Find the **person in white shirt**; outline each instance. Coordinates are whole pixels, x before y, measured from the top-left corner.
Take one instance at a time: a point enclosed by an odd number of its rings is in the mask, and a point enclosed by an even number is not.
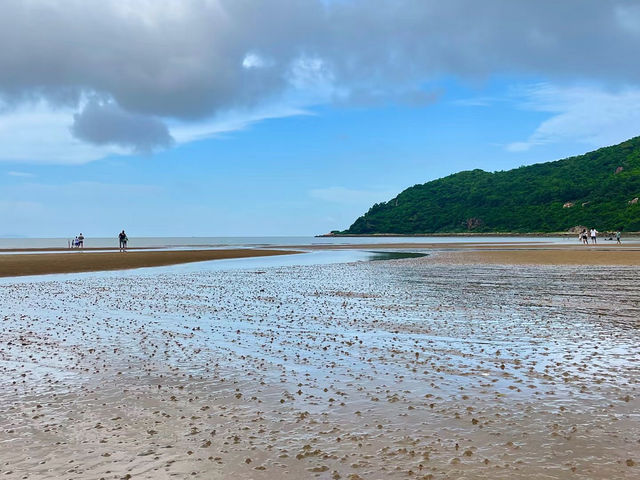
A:
[[[593,227],[590,231],[590,233],[592,244],[596,244],[597,242],[597,235],[598,231],[594,228]]]

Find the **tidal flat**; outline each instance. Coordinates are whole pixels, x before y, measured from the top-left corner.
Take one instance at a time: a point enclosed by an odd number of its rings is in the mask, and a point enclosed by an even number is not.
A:
[[[386,261],[223,270],[96,273],[29,280],[5,279],[0,285],[0,472],[5,479],[120,479],[125,478],[282,479],[631,479],[640,477],[640,310],[639,267],[627,266],[452,264],[427,257]]]

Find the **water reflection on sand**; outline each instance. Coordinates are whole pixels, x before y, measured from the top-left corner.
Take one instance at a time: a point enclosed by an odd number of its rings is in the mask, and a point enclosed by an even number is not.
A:
[[[202,264],[167,269],[51,277],[34,281],[6,280],[0,284],[0,329],[0,457],[5,478],[187,478],[344,478],[348,479],[479,478],[637,478],[640,440],[640,365],[638,268],[533,266],[441,265],[426,258],[391,261],[294,265],[242,264],[242,268],[204,268]],[[288,261],[282,256],[265,262]]]

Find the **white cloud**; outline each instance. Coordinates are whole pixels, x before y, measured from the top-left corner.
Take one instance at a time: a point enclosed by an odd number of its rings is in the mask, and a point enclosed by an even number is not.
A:
[[[16,171],[11,171],[7,172],[7,175],[15,177],[34,177],[34,174],[26,172]]]
[[[466,98],[455,100],[451,102],[453,105],[463,107],[489,107],[501,101],[505,100],[500,98],[494,97],[485,96],[476,97]]]
[[[526,151],[536,146],[571,141],[581,142],[594,147],[599,147],[618,143],[640,134],[640,89],[631,87],[615,91],[610,91],[600,87],[588,86],[558,87],[547,84],[539,84],[522,88],[514,93],[519,102],[520,107],[526,110],[549,113],[550,117],[541,123],[527,139],[507,144],[506,149],[513,152]]]
[[[0,161],[4,161],[39,164],[83,164],[106,156],[110,154],[127,153],[124,150],[110,146],[98,147],[79,141],[72,136],[69,128],[73,120],[73,110],[68,108],[53,108],[44,101],[39,101],[35,103],[24,104],[12,110],[5,110],[0,116]]]
[[[507,151],[514,152],[522,152],[530,150],[533,145],[532,143],[526,142],[522,141],[524,142],[513,142],[509,144],[507,144],[505,148]]]
[[[242,66],[246,69],[253,69],[266,68],[274,65],[273,61],[253,52],[251,52],[246,54],[242,62]]]
[[[125,155],[131,153],[131,149],[111,144],[101,146],[83,142],[74,137],[71,130],[74,120],[75,110],[68,108],[55,108],[43,101],[24,105],[11,110],[5,109],[0,114],[0,162],[12,162],[28,164],[45,164],[78,165],[88,163],[112,155]],[[221,134],[244,129],[254,123],[270,119],[302,115],[312,115],[310,111],[283,103],[263,106],[259,108],[222,112],[214,118],[188,122],[175,120],[168,123],[169,132],[177,144],[181,144],[217,136]],[[28,176],[18,172],[8,173],[13,176]],[[80,109],[84,108],[86,102],[82,102]]]
[[[181,122],[175,121],[168,126],[172,136],[177,143],[186,143],[205,139],[218,136],[222,134],[246,129],[252,124],[270,119],[280,118],[303,115],[313,115],[310,111],[292,106],[280,105],[272,105],[274,106],[265,107],[248,111],[242,110],[226,112],[211,119],[197,122]]]
[[[623,4],[617,6],[614,11],[616,20],[623,29],[628,32],[635,35],[640,35],[640,5],[636,4]]]
[[[289,82],[296,88],[302,90],[310,89],[317,90],[323,90],[330,89],[335,81],[335,77],[331,69],[323,59],[319,57],[303,56],[292,62],[288,76]]]
[[[83,163],[115,153],[127,153],[153,130],[172,125],[183,142],[246,126],[253,121],[285,115],[277,111],[264,114],[265,105],[280,103],[280,111],[310,108],[318,103],[363,104],[374,102],[426,105],[439,97],[421,90],[436,78],[476,80],[499,74],[534,76],[538,78],[600,81],[608,85],[640,84],[640,63],[633,61],[640,47],[640,12],[626,0],[539,0],[535,2],[458,0],[341,0],[244,0],[2,0],[0,8],[0,84],[0,101],[10,106],[0,107],[0,159],[29,163]],[[74,115],[82,111],[82,100],[94,94],[114,107],[91,117],[91,129],[75,129],[82,141],[69,134]],[[521,148],[546,139],[544,127],[540,136],[511,148]],[[127,119],[146,124],[146,129],[129,129]],[[50,104],[60,109],[41,108]]]

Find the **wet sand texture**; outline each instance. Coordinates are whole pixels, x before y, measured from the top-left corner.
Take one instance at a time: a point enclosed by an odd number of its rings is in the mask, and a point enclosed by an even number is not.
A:
[[[499,243],[412,243],[344,245],[319,245],[292,247],[310,250],[334,250],[357,249],[378,251],[383,250],[427,251],[434,260],[440,262],[464,264],[503,264],[508,265],[523,264],[546,265],[640,265],[640,244],[627,244],[619,245],[609,242],[603,242],[597,245],[538,243],[503,242]]]
[[[436,264],[428,258],[349,264],[152,275],[124,271],[117,281],[97,273],[70,280],[4,281],[0,284],[0,475],[4,479],[275,479],[418,480],[455,479],[639,479],[640,412],[640,296],[638,267],[519,266]]]
[[[453,252],[448,252],[434,256],[434,261],[443,261],[448,263],[471,264],[493,264],[516,265],[530,264],[541,265],[640,265],[640,250],[624,248],[601,249],[597,247],[586,247],[543,249],[532,249],[525,247],[509,249],[496,249],[460,250]]]
[[[0,277],[60,273],[67,273],[141,268],[211,260],[279,255],[297,253],[290,251],[258,249],[223,249],[219,250],[190,250],[168,251],[103,252],[99,253],[82,251],[75,251],[67,253],[21,254],[10,254],[0,255]]]

